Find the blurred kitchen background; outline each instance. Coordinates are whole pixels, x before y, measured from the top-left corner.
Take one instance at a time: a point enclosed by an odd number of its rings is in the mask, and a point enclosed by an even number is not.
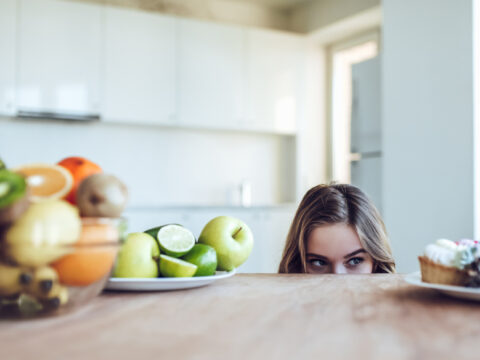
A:
[[[0,0],[0,155],[9,166],[35,162],[55,163],[66,156],[85,156],[119,177],[129,186],[130,200],[126,214],[132,231],[142,231],[149,227],[170,222],[182,223],[198,235],[206,221],[218,215],[232,215],[245,221],[254,231],[256,245],[250,258],[239,270],[243,272],[276,272],[288,229],[301,196],[312,186],[334,180],[358,185],[370,195],[384,216],[400,273],[417,270],[417,257],[426,244],[438,238],[479,238],[478,94],[479,86],[478,0]]]

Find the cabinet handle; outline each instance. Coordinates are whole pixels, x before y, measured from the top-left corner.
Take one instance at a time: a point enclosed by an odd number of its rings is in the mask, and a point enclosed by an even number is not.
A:
[[[23,118],[29,118],[46,119],[65,120],[88,121],[96,121],[100,120],[100,114],[77,114],[65,113],[42,111],[31,111],[19,110],[16,117]]]

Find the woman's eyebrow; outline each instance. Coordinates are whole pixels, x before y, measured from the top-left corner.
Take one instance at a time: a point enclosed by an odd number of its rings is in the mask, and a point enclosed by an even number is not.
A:
[[[363,249],[359,249],[355,251],[344,256],[345,259],[358,254],[361,253],[366,253],[366,250]]]
[[[322,255],[311,253],[307,253],[306,256],[309,257],[319,258],[323,259],[328,260],[328,258]]]

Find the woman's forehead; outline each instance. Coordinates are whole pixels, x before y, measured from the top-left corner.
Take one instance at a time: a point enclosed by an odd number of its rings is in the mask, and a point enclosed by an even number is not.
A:
[[[343,223],[338,224],[328,224],[319,226],[312,230],[307,240],[306,250],[307,254],[315,254],[324,256],[330,258],[341,258],[359,249],[363,249],[358,235],[353,226]]]

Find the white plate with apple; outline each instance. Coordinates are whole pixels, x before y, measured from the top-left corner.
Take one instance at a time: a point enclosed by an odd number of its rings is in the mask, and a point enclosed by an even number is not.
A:
[[[219,280],[228,278],[232,276],[236,273],[235,269],[229,272],[221,271],[217,271],[215,275],[209,276],[203,276],[184,278],[110,278],[106,285],[105,289],[115,291],[164,291],[186,289],[195,288],[205,286]]]
[[[143,232],[137,232],[128,234],[119,253],[112,276],[107,283],[105,289],[119,291],[164,291],[194,288],[204,286],[216,281],[231,277],[236,273],[235,269],[246,261],[253,248],[253,234],[247,225],[241,220],[226,216],[219,216],[209,221],[200,234],[198,244],[192,232],[178,224],[168,224],[153,228]],[[210,276],[193,276],[197,272],[203,274],[215,274]],[[229,271],[215,271],[215,269],[234,269]]]

